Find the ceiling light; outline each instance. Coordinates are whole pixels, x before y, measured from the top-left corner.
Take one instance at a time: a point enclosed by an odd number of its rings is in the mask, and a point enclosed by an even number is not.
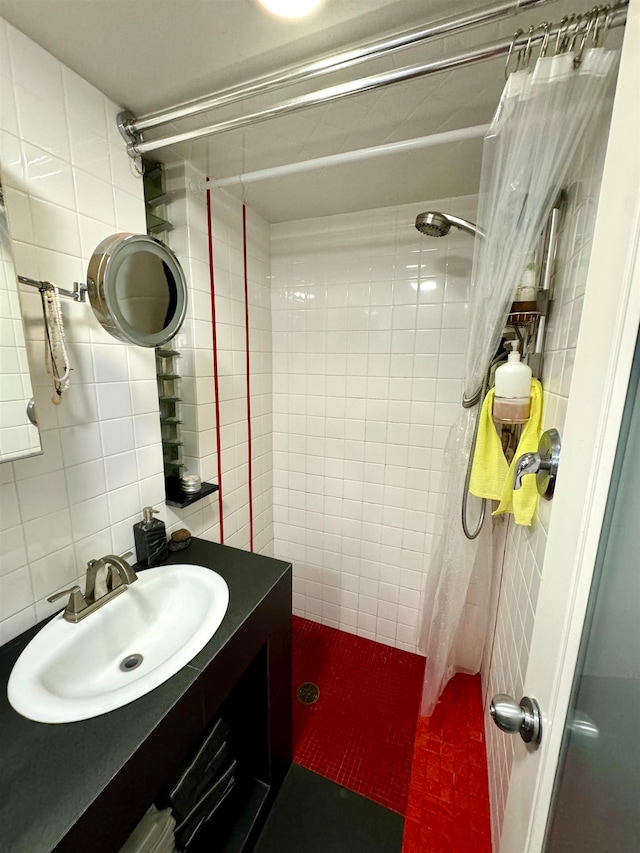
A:
[[[290,19],[302,17],[315,11],[323,0],[259,0],[260,4],[273,14]]]

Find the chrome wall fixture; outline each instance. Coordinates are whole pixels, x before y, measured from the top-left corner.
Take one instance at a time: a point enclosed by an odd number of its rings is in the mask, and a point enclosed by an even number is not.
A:
[[[535,699],[525,696],[518,702],[507,694],[497,694],[492,699],[490,706],[490,714],[495,724],[502,730],[511,734],[519,733],[525,743],[540,744],[542,737],[542,719],[539,705]]]
[[[93,252],[87,270],[87,283],[74,282],[72,290],[60,288],[49,282],[18,276],[19,283],[36,288],[42,293],[56,289],[60,296],[79,302],[90,302],[96,319],[109,334],[121,341],[147,347],[157,347],[169,341],[179,330],[186,314],[187,298],[187,285],[184,273],[175,254],[160,241],[147,235],[117,233],[103,240]]]
[[[522,478],[527,475],[536,475],[538,493],[546,500],[551,500],[555,490],[555,486],[560,457],[561,445],[560,436],[557,430],[552,428],[543,433],[540,439],[537,453],[525,453],[517,459],[514,471],[514,482],[513,487],[516,491],[522,487]]]
[[[551,26],[546,24],[516,38],[501,39],[451,56],[357,79],[281,101],[267,108],[156,140],[145,141],[142,135],[145,130],[182,118],[186,118],[245,97],[263,92],[315,76],[311,73],[288,76],[286,70],[280,73],[277,84],[264,82],[265,87],[255,90],[256,80],[236,88],[232,99],[220,100],[229,96],[230,89],[208,98],[190,102],[137,120],[132,114],[126,111],[118,115],[118,128],[128,143],[127,150],[132,158],[175,144],[202,138],[249,126],[273,118],[354,95],[448,70],[463,67],[525,49],[530,52],[532,47],[566,32],[568,23],[564,22]],[[481,10],[477,10],[472,23],[462,23],[456,18],[433,25],[438,32],[425,29],[428,34],[419,39],[407,42],[403,47],[483,23],[495,19],[495,10],[489,18],[482,18]],[[609,27],[622,26],[626,21],[628,0],[624,0],[611,8],[607,14]],[[517,2],[503,5],[509,7],[509,14],[541,3]],[[377,52],[370,48],[368,59],[384,55],[391,49],[383,50]],[[327,69],[333,71],[346,66],[339,63]],[[576,16],[576,28],[580,22]]]
[[[122,232],[110,235],[97,246],[89,261],[87,272],[88,292],[94,315],[105,331],[120,341],[146,347],[158,347],[172,339],[182,326],[186,315],[188,294],[186,278],[176,255],[162,242],[150,236]]]
[[[72,299],[77,302],[87,302],[88,287],[86,283],[73,282],[73,290],[58,287],[57,290],[59,296]],[[41,281],[18,275],[17,278],[20,283],[36,288],[41,291],[51,290],[54,286],[51,282]]]

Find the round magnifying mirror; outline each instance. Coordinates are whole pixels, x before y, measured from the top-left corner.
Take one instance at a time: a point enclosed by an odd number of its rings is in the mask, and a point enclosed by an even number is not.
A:
[[[101,242],[90,259],[87,275],[88,292],[93,311],[104,329],[119,340],[145,347],[156,347],[165,343],[177,333],[184,320],[187,303],[187,292],[185,276],[175,254],[160,241],[146,235],[120,233],[112,235]]]

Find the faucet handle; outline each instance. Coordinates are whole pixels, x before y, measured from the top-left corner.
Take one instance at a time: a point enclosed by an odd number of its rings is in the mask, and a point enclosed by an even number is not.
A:
[[[514,490],[520,489],[522,485],[522,478],[529,474],[536,474],[537,488],[540,495],[547,500],[551,499],[554,492],[561,447],[560,436],[556,429],[549,429],[541,435],[537,453],[529,452],[522,455],[517,459],[514,471],[514,481],[513,486]]]
[[[531,474],[535,474],[541,469],[542,461],[539,453],[528,452],[518,457],[514,471],[514,479],[513,488],[516,490],[521,488],[522,484],[522,478],[526,475]]]
[[[66,617],[70,621],[77,621],[77,617],[79,613],[87,608],[87,603],[79,586],[75,585],[70,588],[58,592],[46,598],[49,602],[53,602],[68,594],[70,597],[64,612]]]
[[[57,600],[66,595],[73,595],[81,592],[79,585],[75,585],[70,588],[63,590],[51,595],[47,599],[48,602],[53,602]]]

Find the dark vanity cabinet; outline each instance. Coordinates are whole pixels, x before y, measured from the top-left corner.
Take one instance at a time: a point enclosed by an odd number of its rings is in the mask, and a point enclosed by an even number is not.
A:
[[[228,726],[230,748],[237,762],[237,782],[234,791],[188,852],[227,853],[251,850],[291,762],[291,568],[287,563],[195,539],[190,549],[172,557],[171,562],[200,564],[218,571],[229,585],[230,603],[223,623],[208,645],[182,670],[151,693],[111,713],[82,722],[49,726],[26,720],[11,709],[5,697],[0,710],[0,825],[3,829],[2,849],[16,853],[81,853],[117,853],[152,803],[163,808],[169,791],[220,716]],[[5,681],[16,658],[37,629],[33,629],[0,649],[0,675]]]

